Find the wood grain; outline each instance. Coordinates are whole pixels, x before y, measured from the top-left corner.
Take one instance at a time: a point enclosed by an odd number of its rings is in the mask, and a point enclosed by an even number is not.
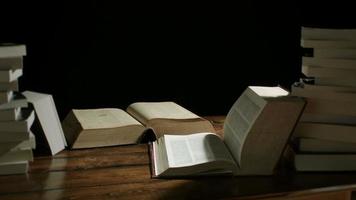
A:
[[[29,173],[24,175],[14,175],[0,176],[0,200],[37,199],[81,199],[85,200],[98,199],[215,199],[286,199],[305,200],[309,197],[322,198],[330,197],[335,199],[350,196],[352,190],[356,189],[356,173],[297,173],[290,171],[272,176],[252,176],[232,177],[228,176],[202,177],[175,179],[151,179],[149,153],[147,144],[133,145],[75,150],[66,150],[54,156],[47,156],[37,157],[30,165]],[[223,116],[209,117],[215,126],[219,134],[223,134]]]

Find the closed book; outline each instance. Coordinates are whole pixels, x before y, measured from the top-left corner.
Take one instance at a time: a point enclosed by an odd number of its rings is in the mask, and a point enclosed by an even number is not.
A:
[[[8,82],[0,82],[0,91],[19,91],[18,80],[14,80],[16,81]]]
[[[0,155],[1,155],[5,153],[11,151],[15,151],[15,150],[28,148],[35,149],[36,145],[35,137],[33,133],[31,132],[30,131],[29,139],[24,140],[20,141],[5,142],[1,140],[1,136],[0,139]]]
[[[10,151],[4,153],[0,155],[0,163],[9,162],[27,161],[33,161],[33,157],[32,148],[28,147],[28,148],[17,149]]]
[[[314,48],[310,49],[307,49],[312,51],[307,55],[315,58],[319,58],[338,59],[355,59],[356,57],[356,48]]]
[[[22,174],[27,172],[28,170],[28,161],[18,161],[16,162],[6,162],[0,163],[0,175],[17,174]]]
[[[327,28],[311,27],[307,27],[303,26],[301,30],[301,38],[305,39],[316,40],[332,40],[355,41],[356,39],[356,29],[350,28],[341,28],[343,29],[335,28]]]
[[[337,77],[315,77],[314,81],[316,85],[331,86],[348,87],[352,87],[356,88],[356,80],[354,77],[346,78],[345,77],[341,78]]]
[[[13,91],[0,91],[0,104],[7,103],[10,101],[11,101],[13,95]]]
[[[313,89],[309,87],[304,87],[304,85],[293,85],[291,88],[291,94],[297,96],[310,98],[314,99],[329,100],[334,100],[339,103],[344,102],[350,101],[352,102],[356,102],[356,92],[351,90],[343,90],[342,88],[338,89],[337,88],[331,89],[318,89],[318,86],[315,86]]]
[[[2,104],[0,104],[0,110],[3,110],[13,108],[22,107],[26,107],[28,106],[28,102],[25,96],[18,92],[14,92],[14,94],[9,102]]]
[[[19,119],[21,116],[21,108],[19,107],[17,108],[12,108],[8,109],[0,110],[0,121],[14,121],[19,120]]]
[[[25,56],[26,54],[26,46],[22,44],[6,43],[1,43],[0,46],[0,58],[16,57]]]
[[[344,142],[356,143],[356,126],[347,125],[335,124],[318,123],[306,122],[299,122],[295,128],[293,136],[296,137],[312,138],[326,140]]]
[[[347,142],[343,142],[327,140],[311,138],[298,138],[298,148],[299,152],[303,152],[326,153],[356,153],[356,143]]]
[[[11,69],[7,70],[0,70],[0,82],[11,82],[16,80],[23,75],[23,70],[21,69]]]
[[[304,111],[304,114],[308,114],[329,115],[335,115],[352,116],[356,116],[356,101],[352,99],[350,100],[344,100],[326,99],[310,98],[306,98],[307,102],[308,102]]]
[[[43,149],[38,148],[38,151],[44,151],[50,150],[51,154],[53,155],[59,152],[64,149],[67,144],[65,138],[56,108],[55,103],[52,97],[52,95],[30,91],[24,91],[23,94],[31,104],[33,106],[36,116],[35,122],[31,128],[36,134],[36,143],[37,141],[41,147],[47,147]]]
[[[34,121],[35,117],[34,111],[32,110],[22,110],[20,119],[15,121],[0,121],[0,132],[24,132],[29,131],[31,126]]]
[[[343,69],[356,69],[356,60],[354,59],[343,59],[329,58],[325,58],[307,57],[302,57],[302,64],[308,66],[315,66],[328,68]]]
[[[0,139],[1,143],[12,142],[21,142],[21,141],[30,139],[30,130],[26,130],[28,131],[18,132],[8,132],[0,131]]]
[[[329,68],[317,66],[307,65],[302,65],[302,73],[307,76],[310,77],[325,77],[339,79],[345,78],[347,79],[351,79],[356,77],[356,69],[349,69]]]
[[[346,125],[350,125],[355,126],[356,124],[356,116],[352,115],[342,115],[324,114],[317,114],[303,113],[300,119],[300,122],[309,122],[320,123],[333,124]]]
[[[305,48],[356,48],[356,40],[352,41],[342,40],[316,40],[302,39],[301,42],[301,46]]]
[[[297,171],[355,171],[356,169],[356,154],[298,154],[298,153],[294,155],[294,164]]]
[[[23,67],[23,57],[21,56],[19,57],[14,57],[0,58],[0,70],[17,69],[22,69]]]

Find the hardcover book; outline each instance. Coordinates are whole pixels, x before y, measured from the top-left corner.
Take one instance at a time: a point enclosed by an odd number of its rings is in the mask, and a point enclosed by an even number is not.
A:
[[[186,134],[200,132],[214,132],[214,129],[210,122],[179,105],[173,102],[138,102],[129,105],[126,111],[118,108],[88,109],[73,109],[66,117],[62,123],[63,128],[68,144],[73,148],[85,148],[107,146],[131,144],[139,143],[148,132],[153,133],[156,139],[165,134]]]
[[[293,130],[303,110],[305,103],[303,98],[289,96],[289,92],[279,87],[266,87],[250,86],[245,90],[232,107],[229,112],[224,123],[224,137],[222,138],[215,134],[207,132],[203,133],[187,135],[165,135],[152,143],[151,144],[152,176],[158,177],[194,176],[203,175],[229,174],[238,175],[269,175],[273,174]]]

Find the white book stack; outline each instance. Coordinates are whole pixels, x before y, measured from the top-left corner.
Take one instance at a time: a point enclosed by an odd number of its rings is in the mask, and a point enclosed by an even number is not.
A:
[[[301,41],[301,45],[308,53],[303,55],[302,60],[302,70],[303,74],[313,81],[307,82],[300,81],[292,86],[292,95],[305,97],[307,101],[306,107],[300,120],[295,129],[294,135],[295,153],[294,161],[295,166],[298,171],[356,171],[356,29],[334,29],[302,27]]]
[[[35,112],[31,109],[27,108],[28,103],[25,97],[19,92],[18,80],[22,75],[23,71],[23,58],[26,54],[26,49],[25,45],[11,44],[1,44],[0,47],[0,175],[11,174],[26,173],[27,171],[29,161],[33,160],[33,156],[32,151],[35,147],[35,138],[30,129],[35,117]]]

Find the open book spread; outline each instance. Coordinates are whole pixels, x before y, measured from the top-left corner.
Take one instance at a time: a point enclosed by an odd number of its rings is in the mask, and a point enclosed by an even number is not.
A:
[[[197,133],[199,134],[183,135],[165,135],[157,140],[159,141],[153,143],[152,147],[154,159],[154,174],[164,176],[182,176],[187,175],[187,167],[192,166],[196,167],[189,169],[189,174],[196,175],[206,172],[215,173],[236,173],[238,169],[236,164],[229,151],[218,135],[211,133]]]
[[[127,109],[127,111],[117,108],[94,109],[78,110],[75,109],[70,112],[62,123],[64,132],[67,140],[72,148],[84,148],[106,146],[130,144],[134,144],[139,142],[146,131],[152,130],[157,138],[165,134],[185,134],[201,132],[214,131],[214,129],[210,122],[202,118],[179,105],[173,102],[138,102],[130,105]]]
[[[250,86],[242,94],[231,108],[224,123],[224,139],[210,132],[188,135],[165,135],[152,143],[151,148],[151,156],[153,164],[152,173],[153,177],[191,176],[213,174],[255,175],[269,175],[274,173],[274,170],[286,146],[288,140],[305,106],[305,101],[301,98],[289,96],[287,91],[279,87],[264,87]]]

